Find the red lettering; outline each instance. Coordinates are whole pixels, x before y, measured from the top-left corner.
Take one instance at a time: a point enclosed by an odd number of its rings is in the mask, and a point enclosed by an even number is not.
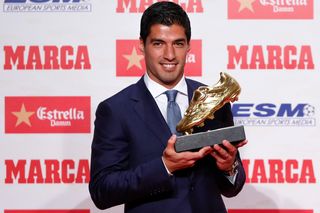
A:
[[[244,168],[246,174],[248,174],[249,170],[249,168],[250,160],[244,159],[242,160],[242,164]],[[251,181],[250,177],[248,176],[250,175],[246,175],[246,183],[250,183]]]
[[[265,69],[266,65],[264,59],[263,51],[261,46],[254,46],[253,49],[251,59],[250,69],[257,69],[257,62],[258,64],[258,68],[261,69]]]
[[[12,46],[4,46],[4,53],[5,59],[4,70],[11,70],[12,68],[12,64],[16,64],[17,62],[17,69],[25,69],[24,60],[24,55],[25,47],[23,46],[17,46],[16,51],[13,50]]]
[[[87,174],[90,174],[90,170],[88,160],[80,160],[79,163],[78,170],[77,174],[76,183],[88,183],[90,180],[90,176]]]
[[[141,13],[145,11],[145,9],[146,9],[153,4],[153,0],[146,0],[142,1],[142,0],[140,2],[139,12]]]
[[[68,56],[72,56],[73,54],[73,47],[69,46],[62,46],[61,49],[61,54],[60,58],[61,62],[61,68],[64,69],[72,69],[74,65],[73,62],[73,60],[69,59],[68,61]],[[75,69],[81,69],[81,63],[80,66],[77,68]]]
[[[32,70],[33,69],[38,69],[38,70],[42,69],[41,58],[40,51],[38,46],[30,46],[29,51],[26,67],[26,69]]]
[[[13,183],[14,179],[18,178],[18,183],[25,183],[27,182],[25,176],[25,170],[26,160],[19,160],[16,165],[16,167],[13,161],[14,160],[5,160],[6,170],[6,175],[5,182],[6,184],[10,184]]]
[[[247,175],[246,183],[289,183],[293,184],[298,183],[309,183],[311,184],[316,182],[312,160],[303,160],[300,162],[295,159],[289,159],[284,161],[279,159],[272,159],[268,160],[268,165],[263,161],[266,161],[261,159],[257,159],[253,161],[253,166],[250,165],[251,161],[249,160],[243,160],[243,165]],[[252,167],[252,173],[250,168]]]
[[[45,58],[44,69],[60,69],[58,57],[59,54],[59,50],[57,46],[45,46],[43,47],[45,54]]]
[[[285,55],[284,58],[284,67],[287,69],[295,69],[297,66],[297,60],[295,59],[293,59],[289,56],[294,55],[298,54],[297,53],[297,50],[295,46],[286,46],[284,50]]]
[[[311,47],[309,46],[302,46],[301,50],[299,63],[298,68],[301,69],[306,69],[304,68],[310,69],[314,69],[315,66],[314,66],[312,54]]]
[[[284,183],[284,177],[282,171],[283,173],[283,164],[281,160],[269,160],[268,163],[269,161],[270,170],[270,174],[269,183]]]
[[[25,46],[18,46],[14,52],[13,48],[10,46],[4,46],[5,55],[5,59],[4,70],[12,69],[15,64],[18,70],[40,70],[44,69],[49,70],[55,70],[59,69],[66,70],[77,69],[75,70],[86,69],[91,69],[91,65],[87,46],[77,46],[76,52],[72,46],[62,46],[60,49],[56,46],[44,46],[42,51],[38,46],[30,46],[27,53],[27,61],[24,60],[24,56],[26,48]]]
[[[18,160],[16,164],[14,164],[13,160],[5,160],[6,168],[6,173],[5,184],[11,184],[15,182],[21,184],[40,184],[44,183],[49,184],[57,184],[62,183],[66,184],[81,183],[88,183],[90,178],[89,161],[85,159],[81,159],[77,163],[73,160],[69,159],[60,161],[55,159],[40,161],[42,160],[30,160],[29,164],[26,160]]]
[[[130,13],[142,13],[151,5],[156,2],[160,2],[165,0],[141,0],[137,2],[137,0],[118,0],[117,3],[116,12],[119,13],[129,12]],[[185,2],[181,2],[178,0],[170,0],[173,2],[180,5],[186,12],[191,13],[203,13],[204,9],[203,10],[202,0],[189,0]],[[140,6],[138,6],[138,3],[140,3]]]
[[[267,46],[268,58],[268,62],[267,69],[281,69],[283,68],[281,58],[281,47],[279,46]]]
[[[89,55],[87,46],[78,46],[76,59],[75,62],[75,69],[91,69],[91,67]]]
[[[125,7],[127,11],[128,8],[130,8],[129,11],[131,13],[137,13],[138,9],[136,5],[136,0],[119,0],[117,1],[117,5],[116,12],[118,13],[122,13],[125,11]]]
[[[300,180],[298,180],[302,183],[316,183],[316,180],[314,172],[312,160],[304,160],[302,166]]]
[[[46,160],[44,161],[46,170],[46,176],[45,183],[60,183],[61,181],[59,173],[60,168],[58,160]]]
[[[253,172],[251,180],[252,183],[265,182],[267,182],[267,180],[265,168],[264,163],[262,159],[257,159],[259,160],[255,160],[254,166],[253,168]],[[259,180],[260,178],[260,182]]]
[[[70,172],[70,170],[74,170],[75,167],[74,162],[73,160],[63,160],[62,165],[62,172],[61,174],[62,178],[62,182],[65,183],[73,183],[75,178],[75,175],[73,173],[69,174]]]
[[[289,183],[297,183],[298,181],[298,174],[293,172],[294,168],[296,171],[298,168],[298,161],[296,160],[287,160],[286,163],[286,181]]]
[[[204,10],[202,5],[202,1],[200,0],[189,0],[187,9],[185,10],[189,13],[193,13],[194,12],[199,13],[203,13]]]
[[[239,51],[237,51],[235,46],[228,45],[227,50],[228,48],[228,63],[227,68],[230,69],[235,69],[236,65],[235,64],[236,61],[238,65],[241,62],[240,68],[243,69],[248,69],[247,57],[248,47],[249,46],[240,46]]]
[[[235,46],[231,45],[227,45],[228,55],[228,60],[227,69],[236,69],[236,65],[242,69],[274,69],[281,70],[284,68],[289,70],[298,69],[314,69],[314,64],[312,56],[312,52],[310,46],[302,46],[299,52],[296,46],[289,45],[283,47],[274,45],[270,45],[266,46],[266,50],[264,51],[262,45],[253,45],[251,52],[251,59],[248,53],[250,53],[248,45],[241,45],[238,50]],[[250,63],[248,64],[247,58],[250,58]],[[267,58],[264,57],[266,53]]]
[[[36,160],[31,160],[30,164],[29,173],[27,181],[29,183],[43,183],[44,181],[41,169],[41,166],[40,161]],[[36,178],[36,182],[35,180]]]

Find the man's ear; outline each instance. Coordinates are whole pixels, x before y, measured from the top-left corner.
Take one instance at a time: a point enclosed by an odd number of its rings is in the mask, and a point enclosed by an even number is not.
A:
[[[140,37],[139,39],[140,43],[139,44],[139,48],[141,52],[141,53],[145,54],[144,47],[144,42],[142,38]]]
[[[188,45],[187,52],[189,53],[191,49],[191,42],[189,41],[187,45]]]

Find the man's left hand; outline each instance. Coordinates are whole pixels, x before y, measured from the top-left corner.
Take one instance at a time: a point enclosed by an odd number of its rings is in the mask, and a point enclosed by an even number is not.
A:
[[[236,159],[236,155],[238,151],[238,148],[243,146],[247,144],[247,142],[249,141],[245,140],[241,142],[236,145],[232,145],[229,141],[225,140],[223,140],[222,145],[223,146],[216,144],[213,147],[213,152],[211,152],[211,154],[216,160],[217,167],[222,171],[226,172],[231,170],[232,168],[232,166]]]

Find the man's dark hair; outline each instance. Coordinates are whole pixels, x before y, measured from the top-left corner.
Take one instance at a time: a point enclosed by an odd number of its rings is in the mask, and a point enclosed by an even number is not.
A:
[[[175,24],[182,26],[185,30],[185,33],[187,38],[187,42],[189,43],[191,36],[191,30],[190,21],[188,16],[181,6],[175,3],[167,1],[161,1],[163,2],[159,2],[155,3],[145,10],[142,16],[140,26],[140,37],[143,41],[145,45],[146,39],[150,32],[151,26],[156,24],[160,24],[168,26]]]

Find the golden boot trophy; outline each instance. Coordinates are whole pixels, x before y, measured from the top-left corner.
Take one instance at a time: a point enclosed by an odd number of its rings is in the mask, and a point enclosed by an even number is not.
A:
[[[183,132],[185,135],[178,137],[175,146],[176,151],[179,152],[198,149],[203,147],[221,143],[225,139],[233,143],[241,141],[245,139],[245,135],[243,126],[234,126],[200,133],[192,134],[194,127],[200,127],[204,126],[204,121],[207,119],[214,119],[214,113],[227,103],[236,101],[241,91],[241,88],[238,82],[232,77],[226,73],[220,72],[220,79],[213,87],[207,86],[202,86],[195,90],[189,106],[180,122],[178,123],[176,128],[178,132]]]

